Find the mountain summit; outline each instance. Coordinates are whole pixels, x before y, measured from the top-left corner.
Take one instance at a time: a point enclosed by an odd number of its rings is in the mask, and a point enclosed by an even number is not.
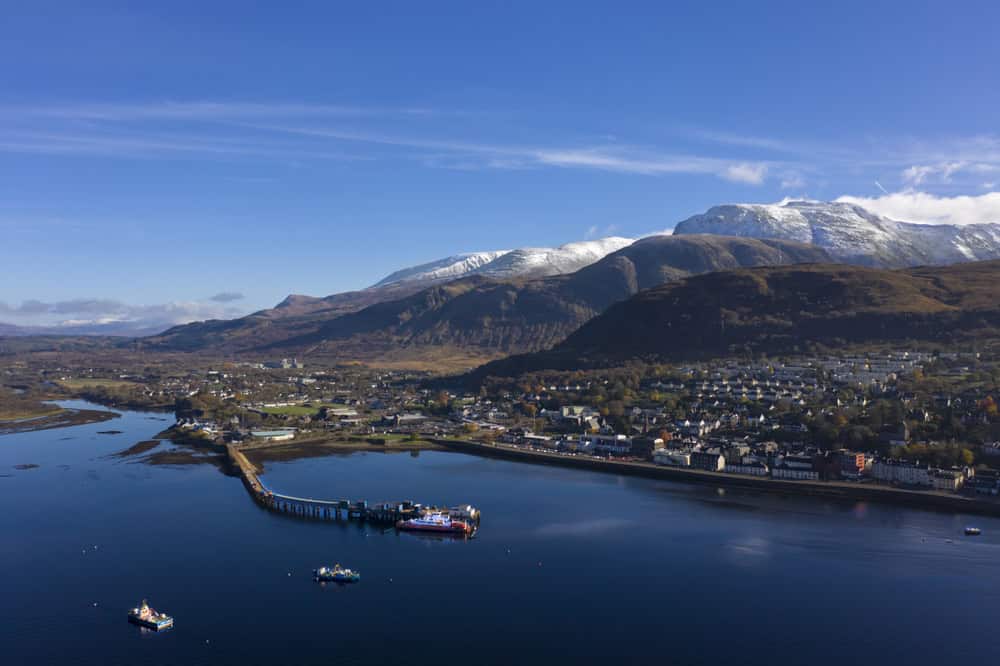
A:
[[[554,248],[542,247],[480,252],[457,255],[396,271],[375,284],[376,288],[408,282],[420,282],[427,285],[477,275],[494,279],[529,278],[544,277],[572,273],[632,244],[635,239],[616,237],[609,237],[600,239],[574,242]]]
[[[841,262],[878,267],[901,267],[930,264],[935,265],[1000,258],[1000,224],[950,225],[926,225],[898,221],[875,214],[857,205],[843,202],[824,202],[804,200],[787,200],[774,204],[735,204],[714,206],[705,213],[684,220],[676,226],[674,234],[713,234],[744,237],[781,239],[813,244],[826,249],[832,257]]]
[[[228,322],[206,322],[180,326],[140,342],[144,348],[183,351],[208,350],[229,352],[316,354],[353,360],[407,356],[414,359],[428,353],[466,354],[483,358],[506,353],[538,350],[554,344],[612,304],[645,289],[694,274],[741,267],[829,261],[829,255],[820,248],[789,241],[688,235],[682,236],[659,235],[642,239],[572,273],[525,279],[524,265],[549,271],[561,266],[567,245],[557,249],[557,261],[541,251],[506,253],[496,269],[519,277],[503,281],[478,272],[427,286],[427,278],[319,299],[289,298],[278,308]],[[373,293],[392,291],[373,301]]]

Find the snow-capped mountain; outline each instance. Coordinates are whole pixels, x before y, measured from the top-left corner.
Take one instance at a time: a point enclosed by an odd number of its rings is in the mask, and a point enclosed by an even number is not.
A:
[[[456,255],[396,271],[376,283],[373,287],[379,287],[407,281],[427,281],[431,282],[454,279],[472,273],[509,253],[511,250],[500,250]]]
[[[609,254],[632,244],[634,239],[618,237],[609,237],[601,239],[569,243],[555,248],[527,248],[482,252],[452,256],[394,272],[373,286],[380,287],[408,282],[434,283],[472,275],[481,275],[497,279],[543,277],[574,272],[599,260]]]
[[[816,245],[826,249],[831,256],[840,261],[872,266],[899,267],[926,264],[940,264],[1000,258],[1000,224],[950,225],[926,225],[891,220],[851,203],[798,200],[786,200],[775,204],[736,204],[716,206],[679,223],[674,230],[674,234],[707,234],[792,240]]]

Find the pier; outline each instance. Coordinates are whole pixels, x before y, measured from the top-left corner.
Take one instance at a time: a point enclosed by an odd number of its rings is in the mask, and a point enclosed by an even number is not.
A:
[[[234,445],[228,443],[226,447],[228,460],[239,473],[246,488],[256,502],[269,510],[317,520],[351,520],[384,525],[395,525],[397,521],[411,519],[430,512],[438,512],[479,525],[480,517],[479,511],[470,505],[448,508],[425,506],[412,501],[388,502],[370,504],[365,500],[331,499],[321,499],[300,497],[279,493],[267,487],[259,478],[260,470],[248,460],[244,452]]]

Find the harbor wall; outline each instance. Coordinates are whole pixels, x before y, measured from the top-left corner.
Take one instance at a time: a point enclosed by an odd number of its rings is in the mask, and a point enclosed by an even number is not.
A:
[[[602,472],[681,482],[714,485],[720,487],[735,487],[770,493],[804,495],[849,501],[870,501],[892,503],[941,511],[1000,516],[1000,501],[989,499],[860,483],[786,480],[664,466],[651,463],[608,460],[523,449],[503,445],[450,439],[430,438],[431,441],[456,451],[537,464],[546,464],[585,469]]]

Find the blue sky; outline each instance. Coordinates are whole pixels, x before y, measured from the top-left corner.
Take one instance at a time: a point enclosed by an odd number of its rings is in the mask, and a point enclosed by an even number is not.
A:
[[[1000,88],[997,84],[999,6],[995,3],[729,3],[331,3],[161,3],[31,3],[5,7],[0,50],[0,201],[0,320],[21,323],[87,318],[113,308],[178,319],[233,314],[272,305],[289,293],[321,295],[366,286],[399,267],[466,251],[564,243],[595,235],[639,236],[664,229],[717,203],[853,196],[888,214],[916,221],[1000,221]]]

